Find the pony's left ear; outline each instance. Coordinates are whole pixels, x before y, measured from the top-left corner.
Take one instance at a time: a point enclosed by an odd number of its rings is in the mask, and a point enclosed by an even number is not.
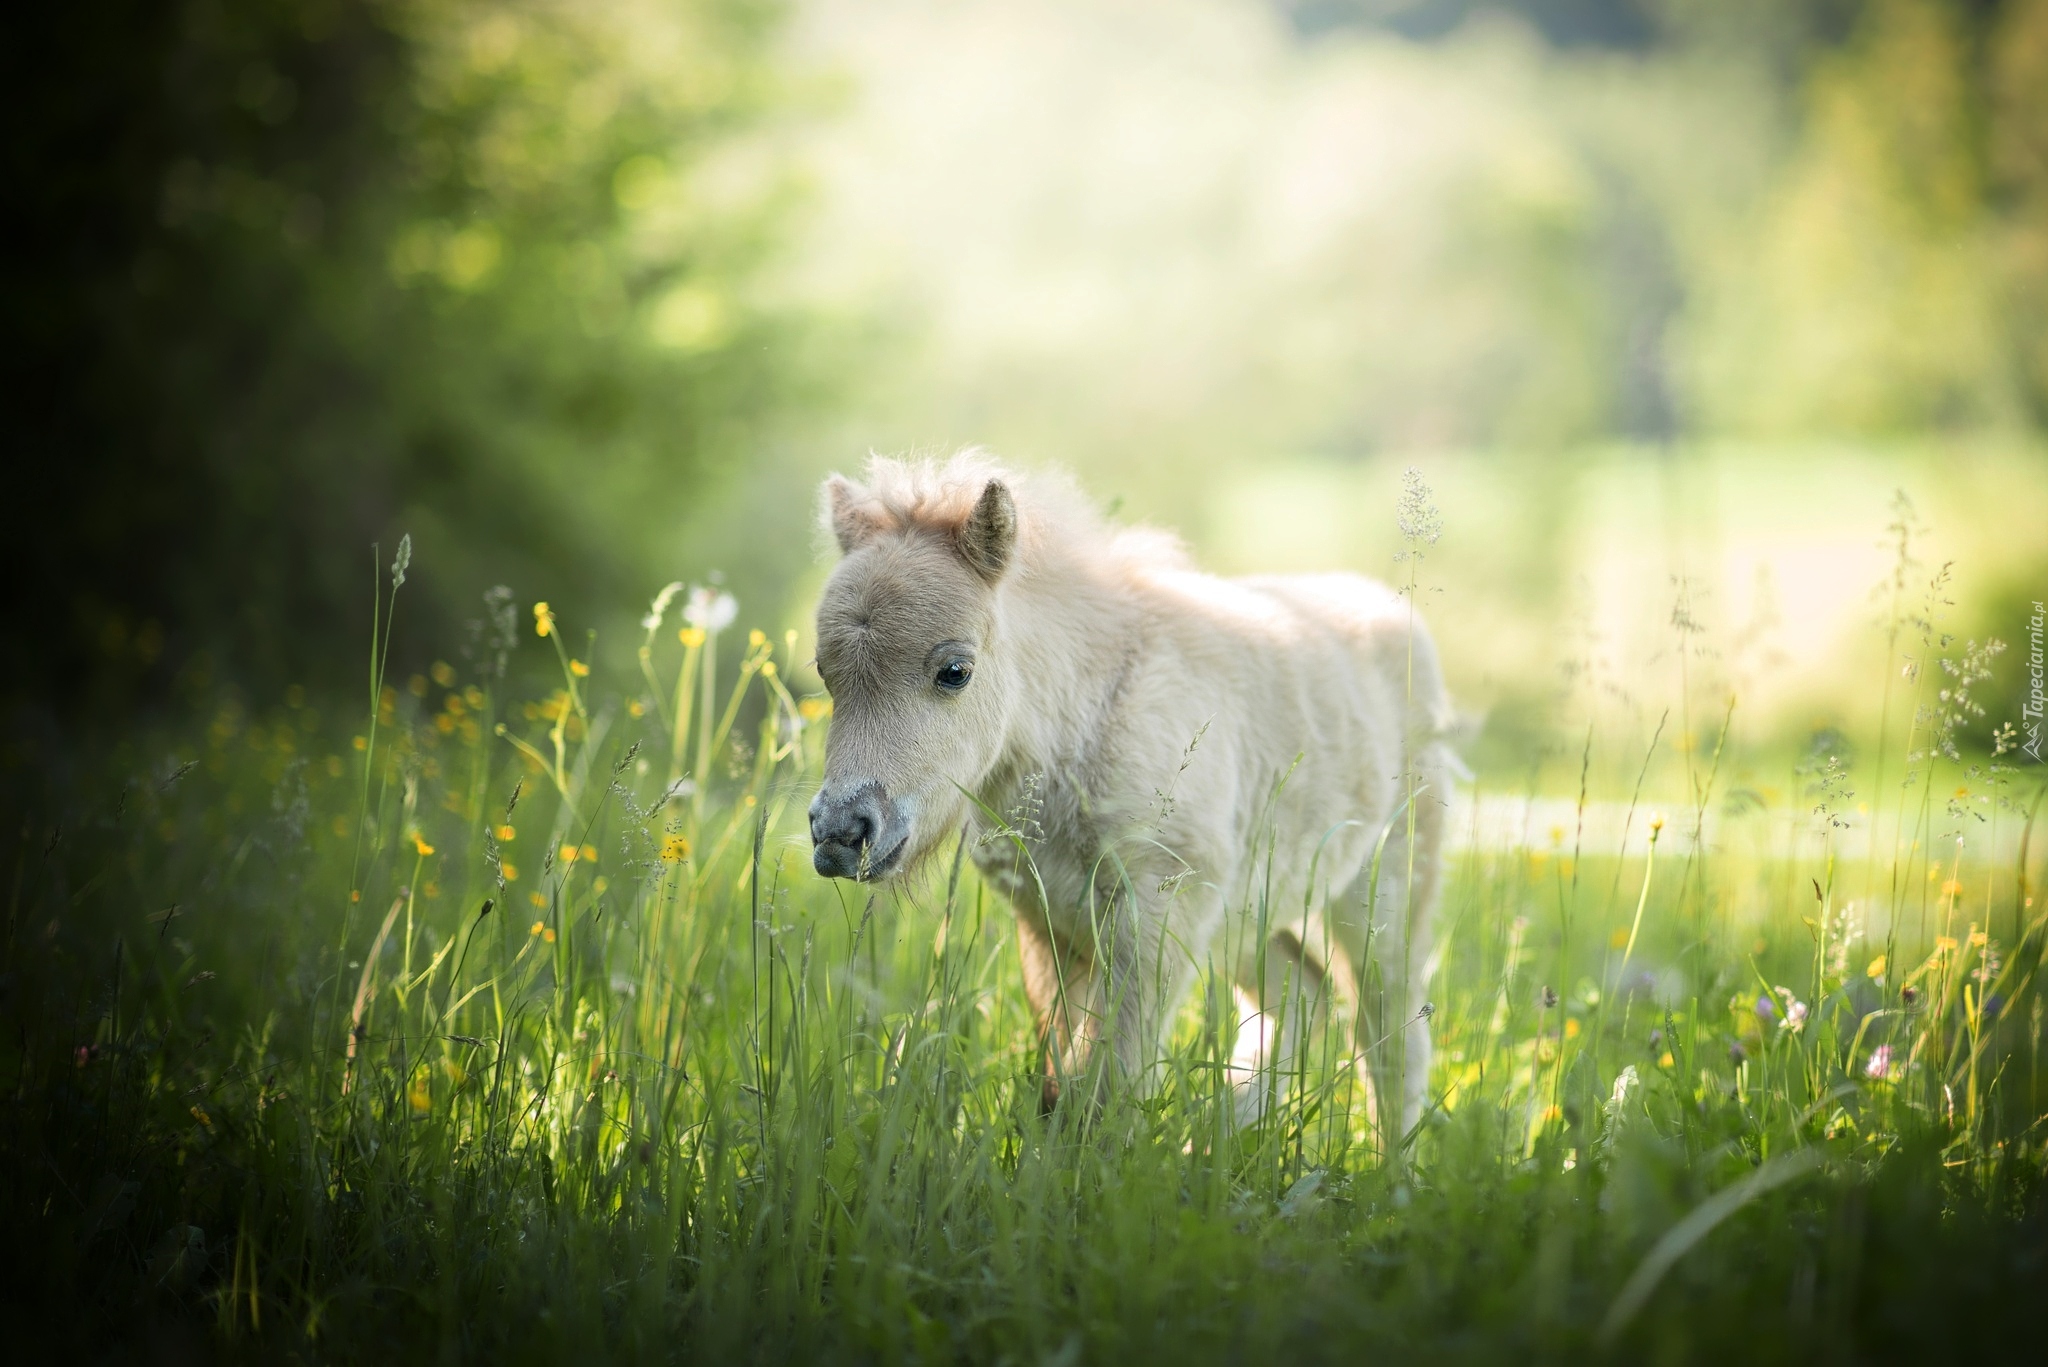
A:
[[[969,566],[988,583],[993,584],[1001,578],[1013,555],[1017,529],[1016,509],[1010,492],[1000,479],[989,479],[972,512],[957,533],[957,547]]]

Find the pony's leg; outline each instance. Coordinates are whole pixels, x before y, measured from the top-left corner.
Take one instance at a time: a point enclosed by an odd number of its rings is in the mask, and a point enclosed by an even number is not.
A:
[[[1215,924],[1220,899],[1207,890],[1177,899],[1138,897],[1126,890],[1111,901],[1098,925],[1099,957],[1105,968],[1101,995],[1105,1032],[1113,1050],[1112,1061],[1120,1078],[1140,1095],[1151,1094],[1163,1080],[1158,1064],[1178,1006],[1194,983],[1196,956],[1204,949]]]
[[[1368,1108],[1385,1158],[1394,1159],[1401,1141],[1420,1119],[1427,1092],[1432,1051],[1423,970],[1434,946],[1434,915],[1439,883],[1444,804],[1433,792],[1425,791],[1395,821],[1380,855],[1374,900],[1369,912],[1364,903],[1375,883],[1371,863],[1329,907],[1333,936],[1348,961],[1356,988],[1355,1042],[1368,1091]]]
[[[1263,947],[1253,946],[1239,955],[1234,980],[1240,1015],[1235,1048],[1229,1073],[1235,1091],[1234,1110],[1240,1124],[1256,1123],[1287,1091],[1289,1080],[1302,1061],[1302,1050],[1325,1009],[1328,983],[1324,970],[1305,952],[1297,934],[1284,930],[1271,937]]]
[[[1060,1098],[1063,1083],[1081,1075],[1100,1029],[1101,1008],[1098,978],[1091,955],[1054,934],[1042,913],[1018,909],[1019,949],[1026,991],[1038,1025],[1041,1043],[1041,1113],[1050,1113]]]

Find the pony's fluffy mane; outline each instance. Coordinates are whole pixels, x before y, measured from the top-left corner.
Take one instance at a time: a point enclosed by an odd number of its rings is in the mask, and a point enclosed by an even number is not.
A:
[[[1018,558],[1027,573],[1050,559],[1142,563],[1162,568],[1180,568],[1186,564],[1185,551],[1176,537],[1152,528],[1118,526],[1107,519],[1066,473],[1059,471],[1021,471],[1004,466],[982,448],[966,448],[944,459],[871,457],[862,482],[854,488],[865,513],[895,530],[921,529],[950,534],[966,522],[988,482],[998,478],[1008,487],[1018,512]],[[829,539],[831,527],[829,499],[822,511],[822,526]]]

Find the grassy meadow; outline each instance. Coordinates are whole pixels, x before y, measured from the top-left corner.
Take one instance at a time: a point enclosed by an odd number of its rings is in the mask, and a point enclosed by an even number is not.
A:
[[[1044,1116],[1009,915],[956,850],[909,882],[874,890],[814,876],[803,822],[830,714],[792,634],[751,633],[718,589],[664,589],[645,617],[636,672],[608,675],[575,606],[488,595],[473,630],[438,659],[388,659],[392,617],[406,612],[408,542],[386,575],[355,708],[320,710],[347,685],[254,701],[196,692],[193,719],[93,754],[13,753],[0,1014],[9,1339],[56,1357],[495,1361],[1733,1361],[1946,1360],[2029,1341],[2048,1274],[2039,771],[1964,745],[1989,658],[1917,605],[1941,596],[1902,558],[1875,734],[1817,736],[1810,752],[1744,751],[1728,719],[1741,700],[1699,690],[1658,701],[1646,726],[1601,706],[1512,778],[1485,773],[1460,797],[1430,994],[1438,1046],[1428,1117],[1410,1135],[1378,1137],[1367,1124],[1341,1007],[1257,1127],[1236,1127],[1224,1072],[1237,1019],[1227,988],[1207,983],[1185,1009],[1157,1092]]]

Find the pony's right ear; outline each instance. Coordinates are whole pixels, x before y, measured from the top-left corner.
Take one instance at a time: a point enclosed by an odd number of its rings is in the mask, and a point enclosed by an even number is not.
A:
[[[832,474],[825,483],[825,518],[842,552],[850,553],[889,528],[889,516],[869,491],[838,474]]]

